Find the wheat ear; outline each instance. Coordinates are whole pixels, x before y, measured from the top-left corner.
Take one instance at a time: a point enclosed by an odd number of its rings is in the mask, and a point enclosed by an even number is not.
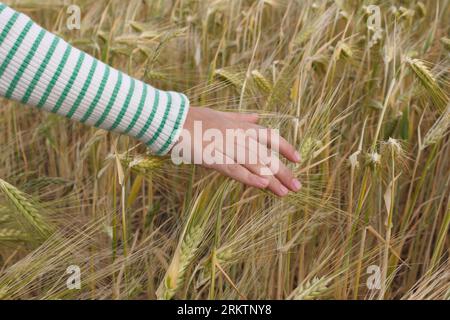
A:
[[[1,230],[0,228],[0,242],[4,242],[6,241],[10,242],[19,241],[23,241],[27,239],[27,234],[19,230],[6,228],[2,228]]]
[[[424,88],[425,88],[440,111],[443,112],[445,107],[449,101],[449,99],[447,95],[438,84],[434,76],[429,69],[422,60],[416,59],[412,59],[408,57],[405,60],[406,63],[410,68],[416,76]]]
[[[253,79],[259,89],[266,94],[271,94],[273,87],[272,83],[267,79],[257,70],[253,70],[251,73]]]
[[[328,290],[328,283],[331,281],[328,279],[323,277],[321,278],[315,277],[315,278],[297,287],[291,295],[290,297],[294,300],[312,300],[317,299],[323,296]]]
[[[438,142],[443,138],[450,127],[450,104],[448,104],[446,110],[432,126],[428,131],[425,136],[423,140],[421,147],[423,149]]]
[[[165,299],[171,299],[183,284],[185,279],[186,272],[189,266],[193,260],[201,242],[202,236],[202,229],[197,226],[189,229],[187,233],[180,248],[180,252],[178,260],[178,264],[174,264],[178,267],[173,272],[169,272],[164,281],[165,287],[165,291],[162,298]]]
[[[34,204],[29,200],[27,195],[18,189],[16,187],[1,179],[0,180],[0,189],[9,201],[25,219],[42,237],[46,238],[52,233],[52,229],[48,223],[46,223],[42,216],[39,214],[38,210]]]

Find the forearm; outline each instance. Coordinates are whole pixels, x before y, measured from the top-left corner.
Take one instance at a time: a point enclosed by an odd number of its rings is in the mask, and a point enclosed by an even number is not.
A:
[[[158,90],[111,67],[72,46],[56,36],[44,30],[25,15],[19,13],[0,3],[0,95],[48,111],[62,115],[79,122],[132,136],[146,144],[156,154],[166,154],[179,137],[190,103],[184,94]]]

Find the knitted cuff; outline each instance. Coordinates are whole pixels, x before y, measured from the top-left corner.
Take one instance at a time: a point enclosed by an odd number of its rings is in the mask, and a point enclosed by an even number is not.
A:
[[[184,94],[168,91],[162,91],[129,76],[107,65],[87,54],[73,47],[62,39],[43,29],[26,16],[15,11],[0,2],[0,95],[27,104],[49,111],[86,124],[107,130],[130,135],[144,143],[154,154],[165,155],[178,139],[189,108],[189,101]]]

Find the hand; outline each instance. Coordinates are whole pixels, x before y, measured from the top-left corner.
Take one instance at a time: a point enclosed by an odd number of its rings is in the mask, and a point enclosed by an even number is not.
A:
[[[180,139],[172,150],[172,158],[177,157],[187,163],[195,163],[215,170],[225,175],[252,187],[267,189],[279,196],[286,196],[289,191],[298,191],[301,186],[300,182],[295,178],[292,173],[279,159],[272,150],[276,150],[291,162],[300,162],[300,156],[291,145],[274,130],[265,128],[257,124],[258,114],[243,114],[232,112],[221,112],[206,108],[191,107],[188,113]]]

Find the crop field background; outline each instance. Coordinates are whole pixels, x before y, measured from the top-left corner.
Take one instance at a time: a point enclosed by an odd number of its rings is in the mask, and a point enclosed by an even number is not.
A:
[[[450,140],[448,135],[450,126],[450,9],[448,0],[411,1],[213,0],[89,0],[71,1],[3,0],[6,4],[31,16],[37,23],[99,59],[158,88],[186,92],[193,106],[258,113],[262,124],[277,129],[303,156],[300,164],[291,167],[304,186],[300,192],[281,199],[264,191],[248,188],[200,166],[174,165],[169,157],[157,158],[131,138],[92,128],[6,100],[0,100],[0,299],[450,299]],[[77,4],[81,10],[80,30],[68,30],[66,23],[69,4]],[[72,270],[80,270],[81,288],[73,288],[67,283]],[[373,4],[380,10],[379,28],[374,24]]]

